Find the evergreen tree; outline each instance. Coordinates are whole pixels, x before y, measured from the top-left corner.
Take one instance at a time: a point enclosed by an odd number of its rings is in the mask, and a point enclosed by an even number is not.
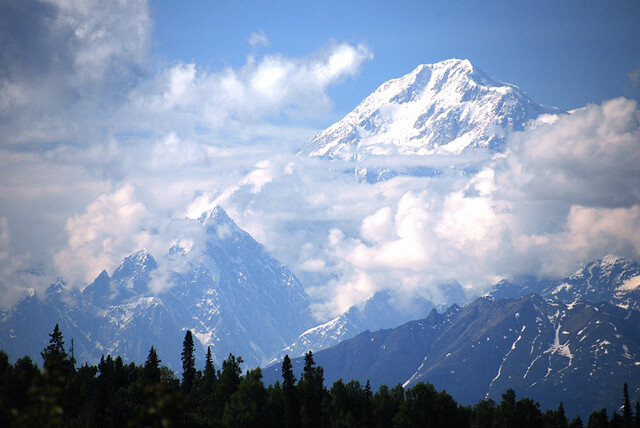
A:
[[[367,380],[363,393],[363,404],[361,422],[361,427],[365,428],[373,426],[373,420],[372,401],[373,395],[371,390],[371,386],[369,380]]]
[[[208,346],[205,361],[204,377],[215,377],[215,370],[212,358],[212,354],[211,351],[210,346]]]
[[[517,423],[520,428],[536,428],[543,425],[542,421],[543,419],[542,414],[539,408],[539,403],[535,402],[532,399],[524,397],[516,402],[515,410],[512,420]],[[549,410],[545,416],[549,421],[549,426],[556,427],[554,423],[554,412]],[[566,420],[565,423],[565,427],[561,428],[566,428]]]
[[[624,428],[631,428],[633,424],[632,412],[631,405],[629,397],[628,388],[628,384],[625,382],[623,386],[623,411],[622,415],[623,419],[623,424]]]
[[[542,426],[546,428],[568,428],[568,420],[567,420],[562,402],[561,401],[558,407],[555,411],[548,409],[542,416]],[[520,417],[518,415],[518,421],[520,421]],[[537,402],[536,405],[539,406]]]
[[[280,428],[287,425],[285,424],[284,407],[284,398],[280,382],[276,380],[275,384],[271,385],[267,388],[267,395],[265,428]]]
[[[9,426],[11,412],[10,411],[11,407],[10,402],[12,398],[10,395],[9,386],[13,376],[13,367],[9,361],[9,357],[7,353],[0,350],[0,426]]]
[[[222,412],[226,403],[237,389],[241,379],[240,376],[242,372],[241,365],[243,361],[242,357],[235,357],[231,352],[227,359],[222,362],[222,370],[219,375],[216,384],[216,391],[215,395],[217,406],[219,412],[218,416],[222,418]]]
[[[493,415],[495,408],[495,403],[491,398],[482,400],[475,404],[472,410],[470,425],[473,428],[490,427],[493,422]]]
[[[307,427],[314,427],[321,426],[322,422],[322,405],[324,389],[323,383],[324,379],[323,367],[315,367],[312,351],[309,351],[305,356],[305,365],[303,371],[301,380],[298,385],[300,400],[300,413],[302,426]]]
[[[640,428],[640,402],[638,401],[636,401],[635,410],[635,416],[634,420],[635,428]]]
[[[214,393],[216,386],[216,372],[213,362],[211,349],[208,346],[205,361],[205,367],[202,377],[197,383],[197,396],[190,398],[196,402],[192,404],[196,407],[197,417],[200,421],[200,425],[207,426],[212,426],[214,423],[214,419],[216,414],[215,407],[217,403],[214,400]]]
[[[52,334],[49,335],[50,339],[49,344],[41,353],[44,363],[43,363],[45,370],[52,372],[54,371],[58,371],[65,376],[70,376],[74,370],[74,366],[69,356],[64,348],[64,343],[63,336],[57,323]]]
[[[583,428],[583,422],[580,416],[576,416],[571,422],[569,425],[569,428]]]
[[[265,407],[267,399],[266,392],[264,385],[261,380],[262,376],[261,368],[247,371],[246,376],[241,379],[237,389],[230,398],[229,402],[225,405],[223,417],[223,424],[228,427],[236,427],[245,428],[260,427],[265,425],[266,415]]]
[[[299,425],[299,409],[296,392],[296,377],[293,371],[292,364],[289,356],[285,355],[282,365],[282,370],[281,372],[283,380],[282,388],[284,412],[284,418],[283,423],[286,428],[297,428]]]
[[[161,361],[158,357],[157,353],[154,347],[152,345],[147,358],[144,365],[144,376],[146,381],[150,383],[158,383],[161,377],[159,364]]]
[[[590,415],[588,421],[587,428],[609,428],[609,422],[605,407],[599,411],[593,411]]]
[[[187,330],[183,343],[183,350],[181,356],[183,372],[182,375],[182,385],[184,392],[188,394],[191,390],[196,376],[194,349],[194,343],[191,331]]]
[[[330,392],[331,401],[330,408],[330,424],[334,427],[353,427],[357,425],[358,407],[355,402],[357,393],[360,389],[359,382],[350,382],[349,388],[344,383],[341,378],[333,383]]]
[[[216,373],[212,358],[212,355],[210,347],[207,347],[207,353],[205,359],[205,366],[202,378],[200,381],[200,393],[201,399],[208,400],[212,400],[212,395],[215,387],[216,379]],[[210,406],[213,403],[205,403]]]
[[[515,426],[515,411],[516,407],[515,396],[515,392],[513,389],[509,388],[506,392],[502,394],[502,399],[500,403],[496,408],[494,412],[494,427],[499,428],[507,428]]]
[[[394,388],[390,389],[385,385],[380,386],[379,390],[373,395],[373,410],[375,426],[380,428],[392,426],[392,422],[399,410],[404,400],[404,389],[401,384],[397,384]]]

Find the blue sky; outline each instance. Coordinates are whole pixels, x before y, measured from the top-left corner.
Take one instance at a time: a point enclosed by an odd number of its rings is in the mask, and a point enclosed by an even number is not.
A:
[[[254,48],[257,54],[271,52],[294,57],[307,55],[327,45],[331,40],[353,44],[364,43],[373,51],[374,59],[363,65],[358,78],[330,90],[337,116],[345,114],[384,81],[406,74],[419,64],[436,62],[449,58],[465,58],[501,80],[518,85],[539,103],[571,109],[619,96],[640,99],[640,85],[628,76],[640,69],[640,3],[636,1],[403,1],[325,1],[321,2],[293,1],[258,2],[252,1],[192,1],[187,8],[181,3],[154,0],[150,5],[155,24],[153,50],[168,61],[192,61],[213,71],[226,66],[240,67],[252,49],[247,42],[253,32],[263,32],[270,44]]]

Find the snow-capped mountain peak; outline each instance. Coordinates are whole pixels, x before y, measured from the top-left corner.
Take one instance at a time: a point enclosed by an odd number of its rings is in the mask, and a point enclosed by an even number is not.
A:
[[[223,208],[219,206],[215,206],[215,207],[204,212],[200,215],[198,219],[202,224],[206,226],[212,224],[231,224],[236,225]]]
[[[434,64],[420,65],[407,75],[384,83],[342,120],[334,124],[313,138],[301,149],[300,154],[346,159],[359,159],[366,155],[423,155],[437,153],[460,153],[469,149],[483,148],[493,150],[502,150],[509,132],[523,129],[527,123],[543,113],[560,113],[557,109],[546,108],[535,103],[517,87],[498,80],[476,67],[468,60],[450,59]]]
[[[204,227],[208,235],[212,236],[218,240],[222,241],[233,236],[246,235],[228,215],[222,207],[217,206],[201,214],[198,220]]]

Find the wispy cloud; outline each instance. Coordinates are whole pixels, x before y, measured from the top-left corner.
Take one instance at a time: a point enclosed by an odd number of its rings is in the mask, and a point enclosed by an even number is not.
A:
[[[269,47],[270,43],[264,30],[260,30],[259,32],[255,32],[251,33],[251,35],[248,41],[248,42],[251,46],[255,48],[258,47]]]

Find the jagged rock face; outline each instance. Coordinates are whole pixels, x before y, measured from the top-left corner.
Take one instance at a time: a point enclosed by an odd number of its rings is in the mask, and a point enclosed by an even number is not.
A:
[[[640,310],[640,266],[637,262],[613,256],[607,256],[600,260],[594,261],[567,278],[544,288],[541,294],[566,302],[570,302],[578,300],[585,300],[595,302],[605,301],[624,308]]]
[[[450,59],[436,64],[421,65],[405,76],[384,83],[342,120],[334,124],[313,138],[300,150],[300,154],[343,159],[361,159],[369,155],[424,155],[438,153],[458,153],[479,148],[499,151],[503,149],[508,132],[524,129],[527,123],[544,113],[559,114],[559,110],[538,105],[516,86],[501,82],[474,66],[467,60]]]
[[[198,219],[206,240],[205,249],[201,252],[176,245],[158,262],[144,249],[127,256],[110,277],[105,270],[82,291],[67,288],[61,281],[49,287],[43,302],[33,295],[2,315],[0,323],[0,347],[16,358],[27,354],[36,359],[48,342],[48,335],[58,322],[68,342],[74,338],[76,357],[79,361],[97,362],[102,354],[111,353],[139,363],[144,361],[151,346],[155,346],[161,359],[173,369],[180,369],[180,353],[185,332],[188,328],[194,333],[197,359],[204,360],[206,346],[211,346],[215,361],[222,361],[230,352],[243,357],[249,367],[260,365],[274,358],[280,350],[313,324],[309,309],[309,299],[296,277],[248,234],[240,229],[221,208],[215,208]],[[162,286],[154,292],[149,286],[153,280],[162,281]]]
[[[488,295],[497,298],[511,297],[516,298],[527,294],[534,293],[566,303],[571,303],[576,301],[607,302],[625,308],[640,310],[640,264],[634,261],[610,255],[590,263],[573,274],[561,280],[553,280],[532,278],[520,278],[509,281],[503,280],[497,284],[489,291]]]
[[[441,315],[435,312],[423,320],[410,322],[394,329],[363,333],[338,345],[314,354],[315,361],[324,368],[325,379],[329,384],[338,379],[357,379],[362,382],[369,380],[373,386],[402,384],[409,386],[421,381],[433,383],[436,388],[444,389],[462,404],[472,404],[487,396],[499,401],[506,388],[513,388],[517,395],[530,397],[541,403],[542,408],[555,408],[561,400],[568,414],[587,416],[591,411],[606,407],[611,411],[619,407],[623,382],[640,378],[640,312],[622,309],[608,304],[575,303],[568,306],[531,294],[517,300],[480,298],[462,308],[454,306]],[[266,383],[278,379],[278,366],[264,370]],[[629,389],[633,400],[640,398],[640,390],[636,384]],[[295,372],[302,369],[303,359],[294,359]]]
[[[295,339],[300,333],[313,325],[309,309],[309,299],[298,280],[286,267],[276,260],[248,234],[237,227],[222,209],[217,208],[199,217],[206,230],[208,239],[204,253],[186,272],[173,274],[172,280],[175,285],[161,297],[169,307],[187,307],[179,315],[190,314],[179,324],[187,325],[204,346],[211,346],[217,361],[226,358],[229,352],[242,356],[249,366],[263,364],[273,358],[278,351]],[[177,253],[174,257],[183,257]]]

